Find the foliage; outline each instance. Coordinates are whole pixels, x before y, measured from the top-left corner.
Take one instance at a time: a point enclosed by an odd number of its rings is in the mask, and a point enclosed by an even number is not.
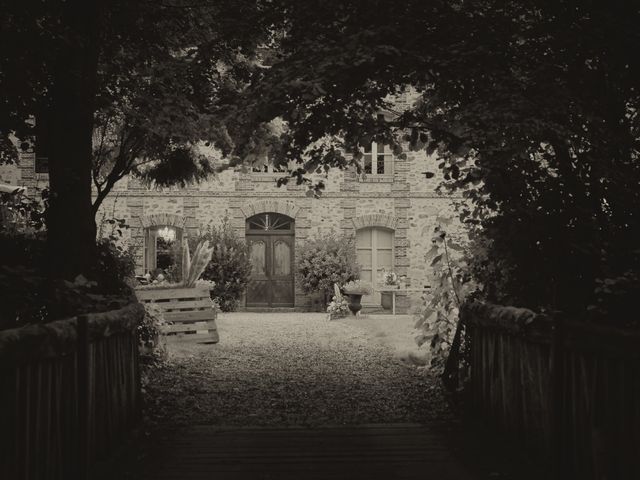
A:
[[[184,287],[188,288],[193,287],[200,278],[205,270],[211,264],[213,251],[215,247],[209,247],[209,240],[201,240],[197,245],[192,260],[190,256],[188,243],[185,242],[183,250],[182,267],[183,274],[182,283]]]
[[[92,278],[97,281],[101,289],[106,292],[128,291],[130,282],[135,276],[136,259],[135,255],[136,245],[125,245],[123,241],[124,237],[124,232],[130,228],[125,219],[112,217],[107,219],[106,212],[102,218],[97,232],[98,238],[96,242],[97,254],[96,263],[91,270]]]
[[[254,53],[256,46],[263,43],[272,23],[265,8],[270,2],[242,0],[223,0],[195,5],[187,0],[177,0],[164,4],[136,0],[93,2],[51,0],[7,7],[0,23],[0,103],[3,107],[0,117],[0,158],[4,161],[16,160],[16,150],[8,139],[11,132],[24,141],[34,133],[33,116],[50,136],[49,169],[52,191],[51,209],[47,219],[51,266],[67,279],[86,272],[95,259],[95,214],[100,204],[116,182],[130,171],[160,185],[178,184],[199,179],[213,172],[213,164],[198,151],[199,141],[211,142],[228,154],[232,148],[220,114],[221,107],[239,94],[251,70],[259,68]],[[92,204],[91,181],[98,194]],[[69,211],[74,211],[74,222],[67,221]]]
[[[640,237],[640,211],[639,110],[640,38],[636,33],[640,10],[630,2],[517,1],[453,2],[444,1],[370,2],[323,2],[315,5],[312,15],[304,3],[281,0],[284,16],[277,58],[270,67],[254,77],[247,102],[259,104],[247,121],[253,126],[279,116],[287,127],[278,148],[289,160],[299,161],[299,175],[321,171],[326,167],[358,167],[362,146],[373,140],[391,144],[399,157],[406,145],[436,155],[445,183],[442,189],[456,191],[469,199],[468,207],[460,211],[484,254],[472,267],[490,301],[563,312],[587,319],[587,309],[610,322],[619,321],[618,305],[631,307],[640,285],[628,272],[640,271],[636,238]],[[397,108],[392,99],[405,92],[416,95],[407,105]],[[622,295],[614,300],[600,286],[613,283]],[[351,160],[340,151],[354,154]]]
[[[341,285],[349,281],[357,279],[359,275],[359,268],[355,259],[355,247],[353,237],[339,236],[332,232],[316,235],[305,243],[297,252],[298,258],[297,272],[300,286],[305,293],[323,293],[325,306],[335,284]]]
[[[166,345],[162,335],[162,326],[166,324],[162,308],[157,303],[144,303],[145,314],[141,322],[137,327],[138,337],[138,342],[142,353],[149,354],[161,357],[166,354]]]
[[[90,172],[84,170],[83,151],[90,144],[87,110],[97,103],[96,126],[112,122],[120,145],[104,164],[130,167],[128,153],[157,141],[158,150],[134,158],[169,159],[156,173],[160,184],[182,171],[191,180],[207,169],[198,160],[190,161],[199,125],[234,160],[249,158],[251,152],[273,150],[279,164],[298,163],[292,175],[302,182],[308,173],[324,172],[332,167],[359,167],[362,146],[373,140],[391,145],[399,156],[404,144],[437,156],[447,189],[458,190],[471,201],[462,214],[484,254],[471,267],[490,301],[568,313],[581,318],[596,317],[625,322],[617,312],[632,305],[640,285],[634,273],[640,270],[636,238],[640,237],[640,189],[638,90],[640,37],[636,34],[640,13],[634,2],[516,1],[409,0],[400,4],[388,0],[315,2],[312,9],[306,2],[279,0],[261,2],[225,1],[196,5],[179,0],[169,6],[140,2],[104,2],[101,13],[91,12],[95,2],[32,2],[5,15],[0,33],[0,101],[7,113],[0,118],[0,132],[29,133],[27,118],[44,102],[53,105],[56,147],[50,174],[57,178],[50,217],[54,258],[71,279],[88,257],[91,216],[88,211]],[[416,101],[396,109],[390,99],[405,92],[416,92]],[[287,127],[277,134],[266,127],[276,118]],[[79,221],[65,226],[66,216],[73,209]],[[9,143],[1,140],[1,156]]]
[[[416,339],[418,345],[427,344],[432,366],[442,367],[451,347],[459,322],[459,313],[461,304],[473,295],[478,287],[470,275],[466,258],[469,254],[467,248],[449,236],[441,224],[434,229],[434,234],[432,238],[432,246],[425,256],[425,262],[429,262],[433,273],[432,289],[424,297],[424,306],[417,315],[416,327],[421,332]],[[445,221],[440,219],[441,223]]]
[[[132,247],[124,247],[108,238],[102,238],[97,241],[97,262],[92,273],[94,278],[100,286],[102,291],[116,293],[120,291],[125,291],[129,289],[127,281],[131,279],[135,276],[135,269],[136,265],[135,252]]]
[[[337,284],[334,284],[334,294],[326,310],[328,314],[330,319],[343,317],[349,314],[350,311],[348,306],[349,304],[348,300],[343,296]]]
[[[232,148],[221,113],[222,108],[239,93],[251,70],[257,68],[254,50],[266,35],[267,18],[258,14],[262,7],[259,2],[225,0],[196,6],[179,0],[173,7],[135,2],[124,5],[109,5],[101,46],[104,63],[98,71],[98,96],[100,104],[94,115],[94,138],[92,179],[97,195],[93,205],[95,211],[117,181],[130,173],[148,184],[163,187],[197,182],[215,173],[214,157],[202,145],[215,146],[223,153],[230,153]],[[139,18],[136,23],[127,18]]]
[[[328,314],[330,319],[343,317],[349,314],[349,309],[348,307],[349,303],[347,299],[342,296],[338,297],[334,295],[331,300],[326,310]]]
[[[357,279],[356,280],[352,280],[343,285],[342,290],[347,294],[357,294],[368,295],[372,293],[372,289],[370,284]]]
[[[0,289],[3,293],[3,301],[0,305],[1,328],[9,328],[31,323],[42,323],[83,313],[111,310],[122,307],[132,300],[130,287],[127,282],[134,274],[135,262],[132,250],[124,248],[120,245],[116,236],[103,238],[98,241],[98,260],[90,272],[92,281],[79,274],[73,281],[64,280],[53,274],[47,274],[46,267],[48,253],[46,244],[47,240],[46,233],[38,222],[38,229],[26,223],[16,232],[15,225],[11,228],[0,233]],[[28,204],[40,215],[41,204],[30,200]]]
[[[383,279],[384,285],[391,286],[397,285],[398,283],[398,277],[396,273],[392,271],[388,272],[384,272],[383,275]]]
[[[106,293],[97,288],[96,282],[88,280],[80,274],[73,282],[58,278],[51,278],[42,274],[42,270],[31,266],[1,264],[0,269],[0,288],[3,293],[3,301],[0,305],[0,329],[13,328],[35,323],[44,323],[81,314],[108,311],[122,308],[134,300],[130,292]],[[43,245],[40,251],[44,251]]]
[[[25,196],[21,188],[17,187],[15,191],[8,193],[0,192],[0,234],[7,235],[24,234],[33,235],[44,230],[46,210],[48,203],[48,189],[45,189],[40,192],[40,199],[32,196]]]
[[[215,282],[211,293],[212,299],[218,303],[222,311],[234,311],[237,307],[241,296],[244,292],[249,280],[251,265],[246,244],[235,232],[230,224],[229,219],[225,217],[220,225],[209,225],[197,239],[193,240],[194,244],[203,240],[207,240],[213,249],[211,260],[206,267],[202,275],[203,279]]]

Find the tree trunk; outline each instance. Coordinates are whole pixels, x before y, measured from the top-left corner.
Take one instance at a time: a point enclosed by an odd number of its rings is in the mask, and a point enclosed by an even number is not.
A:
[[[55,63],[50,105],[51,147],[49,162],[50,202],[47,219],[48,239],[48,254],[50,273],[57,277],[72,278],[81,273],[88,274],[94,265],[96,253],[95,243],[96,227],[91,201],[91,171],[93,118],[96,89],[98,48],[98,15],[97,0],[72,0],[67,2],[63,18],[67,34]]]

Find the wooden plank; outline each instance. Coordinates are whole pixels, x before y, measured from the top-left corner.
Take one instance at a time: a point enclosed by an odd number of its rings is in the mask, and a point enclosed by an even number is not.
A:
[[[408,479],[469,480],[476,477],[470,474],[446,446],[444,439],[426,426],[409,424],[405,426],[392,425],[331,427],[315,428],[226,428],[199,426],[182,430],[176,438],[166,438],[161,446],[167,452],[147,473],[149,479],[202,479],[215,477],[220,480],[266,478],[289,479],[375,479],[379,478]]]
[[[181,332],[207,332],[210,330],[217,330],[215,322],[211,321],[205,321],[203,322],[199,322],[184,324],[164,325],[162,328],[163,333],[167,334]]]
[[[194,311],[174,312],[168,312],[164,313],[164,317],[167,322],[182,323],[191,323],[206,320],[211,320],[215,319],[215,312],[211,309],[207,310]]]
[[[170,335],[165,337],[168,343],[190,343],[211,344],[219,342],[219,336],[217,331],[210,331],[205,334],[186,334]]]
[[[161,307],[164,311],[187,310],[193,310],[208,309],[210,310],[214,307],[212,302],[209,298],[205,298],[207,299],[195,300],[176,301],[166,302],[153,302]]]
[[[208,289],[204,288],[179,288],[163,289],[159,288],[157,289],[136,290],[135,293],[138,299],[142,300],[151,301],[179,298],[189,299],[196,299],[209,298],[210,294]]]

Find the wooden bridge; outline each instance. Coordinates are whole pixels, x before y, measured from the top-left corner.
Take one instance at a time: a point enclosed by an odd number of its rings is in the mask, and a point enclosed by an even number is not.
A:
[[[376,479],[469,480],[479,478],[469,473],[447,447],[441,435],[423,425],[413,424],[391,424],[384,425],[344,426],[313,428],[249,428],[205,426],[192,426],[179,431],[159,445],[158,456],[145,474],[147,479],[179,480],[214,479],[218,480],[263,479],[294,479],[299,480],[330,479],[369,480]]]

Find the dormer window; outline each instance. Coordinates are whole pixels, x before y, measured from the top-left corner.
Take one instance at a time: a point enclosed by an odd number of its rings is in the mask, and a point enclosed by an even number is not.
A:
[[[370,146],[365,147],[363,159],[363,171],[366,176],[380,176],[393,177],[393,154],[389,146],[375,142],[372,142]]]

